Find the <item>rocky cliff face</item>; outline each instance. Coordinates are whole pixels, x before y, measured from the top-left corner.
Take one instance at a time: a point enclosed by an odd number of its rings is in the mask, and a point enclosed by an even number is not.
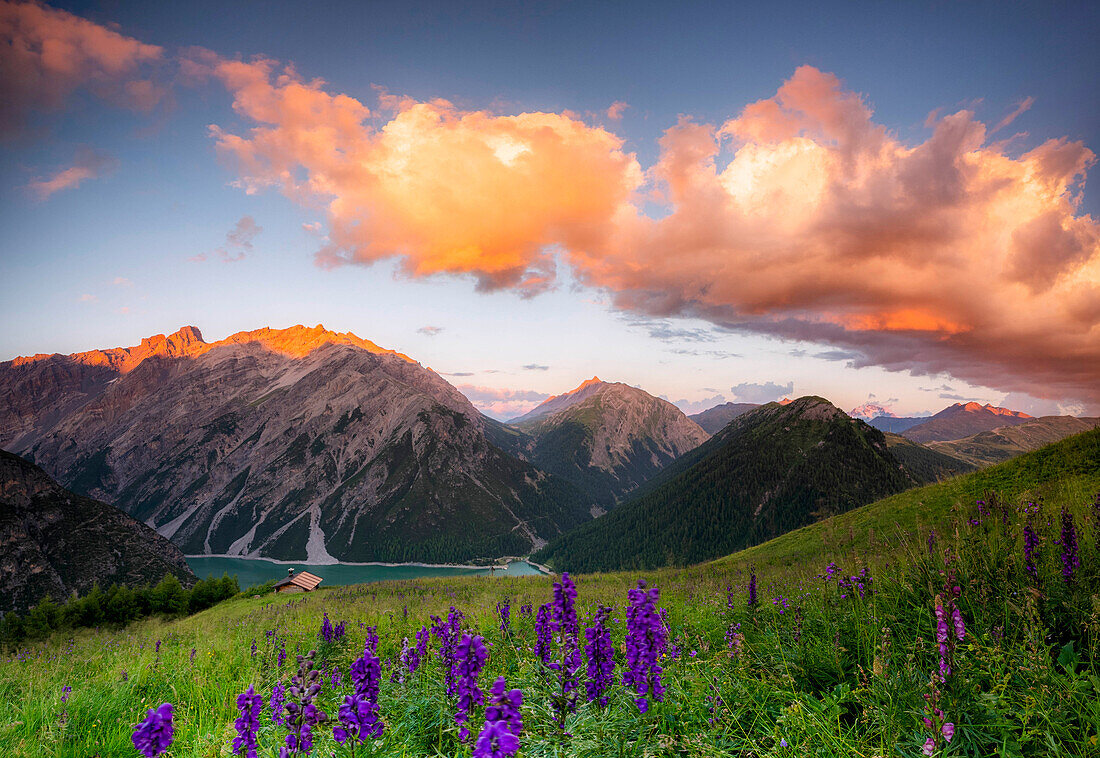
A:
[[[409,358],[349,334],[330,332],[321,327],[243,332],[218,342],[206,344],[193,328],[158,340],[138,364],[124,357],[86,391],[67,390],[62,412],[45,414],[22,411],[20,429],[0,442],[28,455],[74,489],[111,501],[155,528],[190,554],[224,554],[314,561],[457,560],[524,551],[587,517],[587,508],[573,488],[500,451],[486,440],[483,417],[445,380]],[[9,404],[24,409],[51,405],[23,375],[29,363],[0,365],[0,382],[14,399],[27,390],[34,397]],[[76,373],[102,361],[87,361],[82,355],[48,357],[43,361]],[[175,353],[166,346],[187,344]]]
[[[195,580],[180,550],[149,527],[135,520],[113,506],[77,495],[54,482],[38,466],[0,449],[0,610],[24,610],[47,595],[61,602],[74,592],[85,594],[96,583],[105,588],[113,582],[133,586],[157,582],[167,573],[175,574],[186,586]]]
[[[705,441],[709,435],[672,404],[623,383],[606,383],[594,377],[570,392],[550,399],[526,415],[510,422],[527,437],[519,445],[535,464],[579,486],[599,505],[609,507],[621,496],[637,487],[670,462]]]

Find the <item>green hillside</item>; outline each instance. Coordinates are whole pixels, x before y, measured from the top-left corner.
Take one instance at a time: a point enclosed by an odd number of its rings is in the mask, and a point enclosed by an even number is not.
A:
[[[759,545],[721,559],[716,562],[757,568],[819,566],[829,557],[857,551],[863,557],[892,557],[902,543],[914,540],[936,525],[949,523],[951,518],[994,491],[1005,501],[1042,498],[1048,502],[1082,504],[1091,502],[1100,490],[1100,428],[1071,437],[998,465],[938,483],[903,492],[829,519],[806,526]]]
[[[535,555],[537,559],[559,570],[593,571],[691,564],[755,544],[816,520],[847,510],[912,486],[915,482],[888,449],[881,432],[862,422],[852,420],[821,397],[803,397],[787,405],[771,403],[737,417],[717,435],[661,476],[661,484],[626,502],[605,516],[587,523],[557,539]]]

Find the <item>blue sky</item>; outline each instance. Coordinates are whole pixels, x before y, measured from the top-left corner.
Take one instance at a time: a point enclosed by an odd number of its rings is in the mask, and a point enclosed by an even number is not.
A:
[[[253,327],[323,323],[409,354],[467,388],[475,402],[503,416],[593,376],[636,384],[694,410],[712,400],[738,400],[733,386],[773,384],[797,394],[822,394],[847,409],[873,396],[901,414],[936,410],[958,399],[1004,402],[1036,413],[1095,407],[1095,396],[1067,385],[1039,401],[1042,380],[982,381],[973,366],[952,372],[949,358],[906,366],[883,348],[851,367],[852,342],[778,338],[776,327],[723,330],[746,305],[722,302],[722,317],[701,306],[672,312],[624,305],[621,288],[592,286],[596,275],[574,276],[573,258],[562,254],[553,288],[531,298],[509,285],[485,293],[474,285],[478,270],[410,277],[391,260],[321,269],[312,257],[323,241],[302,224],[335,224],[323,198],[291,199],[275,188],[250,194],[241,189],[242,172],[216,150],[208,125],[245,135],[256,121],[233,107],[235,93],[215,84],[180,85],[175,61],[195,45],[228,59],[264,56],[293,66],[303,80],[324,79],[323,92],[353,96],[376,112],[379,89],[424,103],[443,97],[461,112],[565,114],[615,135],[644,172],[662,158],[661,138],[683,115],[716,126],[737,117],[748,104],[771,98],[801,65],[834,75],[863,102],[899,145],[916,146],[929,139],[928,113],[969,110],[990,129],[1029,97],[1033,104],[984,144],[1022,132],[1003,152],[1015,158],[1055,137],[1100,146],[1098,11],[1096,4],[828,4],[450,3],[188,3],[101,2],[51,6],[166,52],[147,72],[169,95],[148,114],[122,107],[82,82],[57,107],[29,108],[20,131],[0,144],[0,314],[10,326],[0,337],[0,357],[136,344],[141,337],[194,323],[210,340]],[[74,165],[95,164],[94,177],[43,197],[28,187]],[[222,262],[216,253],[245,216],[261,228],[238,262]],[[1078,180],[1068,191],[1081,195],[1066,216],[1091,234],[1087,216],[1100,216],[1100,200]],[[647,197],[634,202],[644,216],[659,218],[670,209]],[[1077,288],[1097,283],[1087,265],[1075,274]],[[615,101],[628,104],[619,120],[606,113]]]

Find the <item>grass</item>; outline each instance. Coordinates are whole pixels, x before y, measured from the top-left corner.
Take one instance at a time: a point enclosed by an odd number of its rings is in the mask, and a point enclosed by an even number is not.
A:
[[[739,756],[919,756],[926,739],[941,732],[924,724],[928,694],[956,729],[950,744],[939,737],[934,754],[958,756],[1100,756],[1100,542],[1093,503],[1099,483],[1094,472],[1064,470],[1072,449],[1026,459],[1014,469],[998,467],[876,503],[714,563],[683,569],[576,576],[582,624],[599,603],[615,606],[613,636],[621,674],[626,594],[640,577],[660,588],[675,651],[664,659],[665,701],[640,715],[629,691],[616,684],[607,709],[584,703],[566,721],[567,738],[555,729],[550,707],[555,678],[534,658],[534,618],[518,610],[550,601],[552,578],[439,578],[334,588],[303,595],[235,599],[180,621],[149,620],[127,627],[62,633],[21,651],[8,651],[0,663],[0,745],[11,756],[132,756],[131,729],[150,707],[171,701],[176,708],[176,739],[168,756],[227,756],[234,737],[235,696],[252,684],[268,698],[273,684],[292,675],[294,652],[316,649],[326,681],[320,704],[332,716],[348,687],[348,665],[361,653],[366,626],[377,626],[383,662],[396,659],[403,641],[453,605],[465,612],[469,629],[484,636],[491,649],[481,685],[485,691],[499,674],[525,694],[520,756]],[[470,756],[471,746],[459,742],[439,663],[434,657],[405,683],[390,682],[391,664],[384,664],[380,705],[387,730],[382,741],[359,749],[357,756]],[[955,648],[952,674],[938,684],[935,606],[945,587],[957,586],[967,635]],[[1071,583],[1062,581],[1059,509],[1064,505],[1076,516],[1081,563]],[[1037,580],[1027,573],[1022,552],[1023,507],[1041,493],[1042,511],[1029,514],[1040,539]],[[868,567],[873,577],[863,596],[820,577],[831,560],[843,577]],[[973,525],[974,499],[997,490],[1009,519],[988,513]],[[284,733],[264,711],[260,755],[275,756]],[[348,638],[330,645],[318,639],[323,614],[347,624]],[[347,754],[321,726],[314,755]],[[750,565],[757,567],[760,605],[749,609],[746,596]],[[502,635],[495,608],[504,599],[512,604],[512,632]],[[333,666],[344,675],[339,691],[329,685]],[[738,651],[726,642],[731,632],[744,635]],[[276,659],[282,643],[290,656],[281,668]],[[927,527],[939,533],[929,552]],[[64,685],[73,687],[67,702],[59,702]],[[480,710],[470,720],[479,729]]]

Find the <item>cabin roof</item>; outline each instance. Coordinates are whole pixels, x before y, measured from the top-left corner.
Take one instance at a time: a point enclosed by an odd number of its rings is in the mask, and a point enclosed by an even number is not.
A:
[[[324,579],[308,572],[302,572],[291,575],[274,584],[276,589],[290,585],[294,585],[299,587],[306,591],[311,591],[317,587]]]

